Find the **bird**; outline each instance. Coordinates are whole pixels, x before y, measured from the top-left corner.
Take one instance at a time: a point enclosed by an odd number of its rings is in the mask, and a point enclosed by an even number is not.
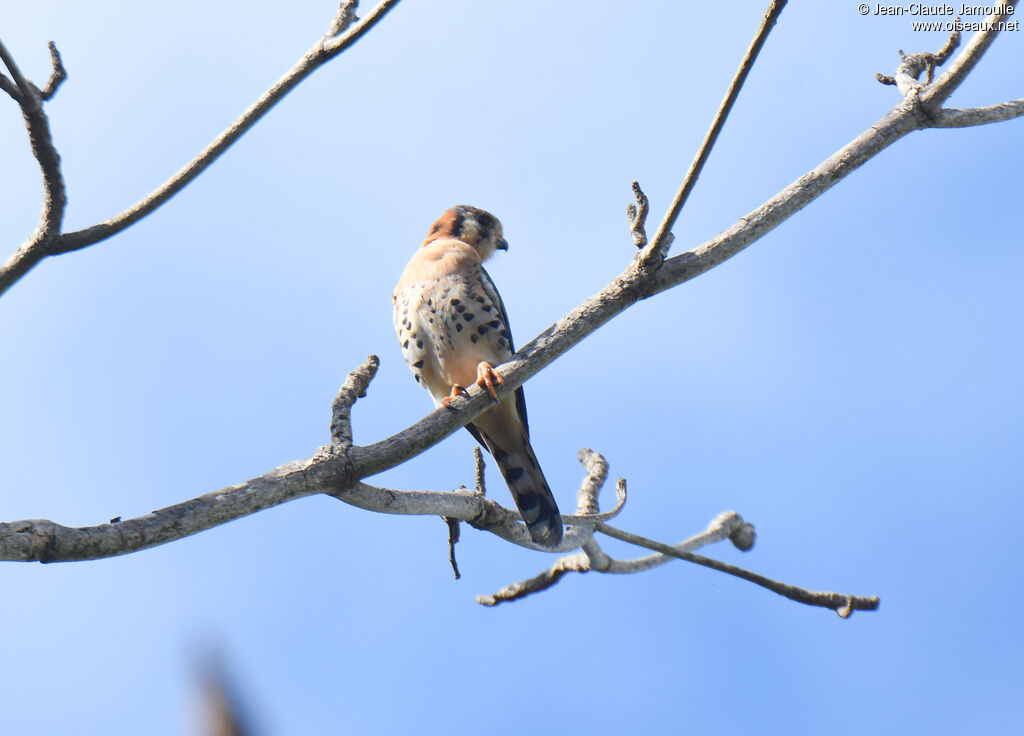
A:
[[[500,221],[487,211],[466,204],[448,208],[432,226],[425,239],[406,266],[393,293],[394,321],[404,358],[416,380],[429,392],[437,407],[447,406],[474,381],[497,402],[496,387],[504,383],[494,366],[508,361],[515,351],[506,310],[496,287],[482,264],[498,250],[509,250]],[[526,524],[533,541],[541,546],[556,547],[562,541],[563,529],[558,507],[531,445],[524,393],[521,387],[467,424],[466,429],[493,457]]]

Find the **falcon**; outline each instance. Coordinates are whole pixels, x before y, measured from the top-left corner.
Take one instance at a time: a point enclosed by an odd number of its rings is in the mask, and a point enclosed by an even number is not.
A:
[[[426,388],[437,406],[446,406],[474,382],[496,399],[496,387],[504,383],[493,367],[507,361],[515,352],[506,311],[499,294],[482,263],[497,250],[508,250],[500,222],[490,213],[472,206],[460,205],[448,209],[431,227],[425,240],[406,266],[393,293],[394,322],[403,353],[416,381]],[[530,443],[523,387],[477,417],[466,429],[493,456],[535,543],[549,547],[558,546],[564,533],[557,505]]]

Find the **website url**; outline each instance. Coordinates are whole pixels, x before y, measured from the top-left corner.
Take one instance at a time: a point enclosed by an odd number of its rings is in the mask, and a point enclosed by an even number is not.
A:
[[[964,32],[989,31],[1020,31],[1020,20],[991,22],[983,21],[963,21],[956,19],[949,21],[916,21],[911,23],[913,31],[941,31],[950,32],[957,30]]]

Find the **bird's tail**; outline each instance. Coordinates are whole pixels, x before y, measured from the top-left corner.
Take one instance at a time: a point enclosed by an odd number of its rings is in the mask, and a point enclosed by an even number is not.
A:
[[[563,531],[561,517],[555,500],[525,433],[518,448],[505,449],[497,445],[485,432],[483,438],[506,482],[534,542],[549,547],[557,546],[562,541]]]

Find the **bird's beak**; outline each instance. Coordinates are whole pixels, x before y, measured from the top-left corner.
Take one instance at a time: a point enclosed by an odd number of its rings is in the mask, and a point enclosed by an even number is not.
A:
[[[503,237],[497,237],[495,243],[495,248],[498,250],[507,251],[509,246],[507,240]]]

